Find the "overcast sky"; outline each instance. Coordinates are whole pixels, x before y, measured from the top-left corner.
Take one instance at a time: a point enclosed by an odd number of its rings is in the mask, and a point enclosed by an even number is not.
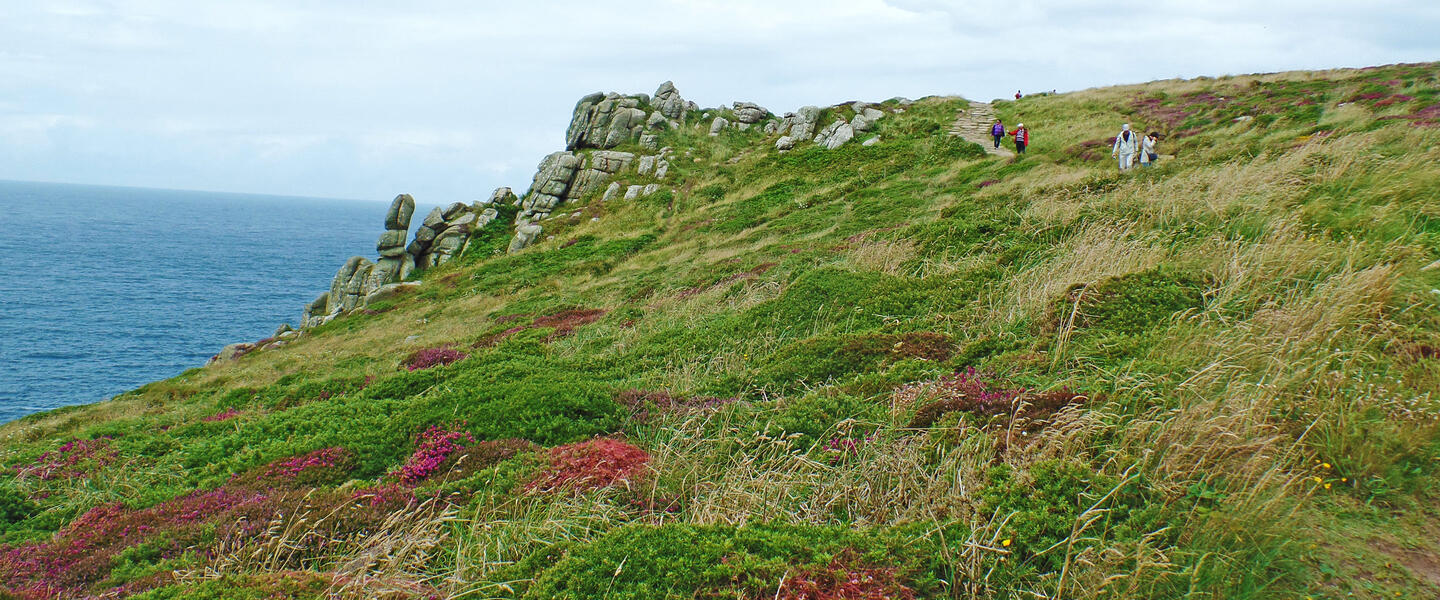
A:
[[[524,191],[541,156],[563,148],[565,128],[576,99],[592,91],[652,92],[662,80],[673,79],[683,96],[705,106],[752,100],[778,113],[806,105],[951,93],[984,100],[1024,91],[1065,90],[1169,78],[1440,60],[1440,3],[1435,0],[1219,0],[1120,2],[1109,0],[686,0],[572,1],[413,0],[405,3],[316,0],[197,2],[190,0],[89,1],[5,0],[0,16],[0,178],[383,200],[405,191],[428,203],[478,199],[502,184]]]

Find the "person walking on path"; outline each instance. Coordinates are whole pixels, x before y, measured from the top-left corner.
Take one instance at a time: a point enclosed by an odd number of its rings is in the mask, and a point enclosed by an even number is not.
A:
[[[1123,125],[1122,132],[1116,136],[1114,144],[1112,148],[1112,157],[1118,157],[1118,162],[1119,170],[1123,172],[1129,169],[1135,158],[1135,154],[1139,146],[1139,142],[1136,135],[1132,132],[1128,123]]]
[[[1154,165],[1158,158],[1156,151],[1156,144],[1158,140],[1158,133],[1152,132],[1141,139],[1139,151],[1139,158],[1141,167],[1149,167]]]
[[[994,143],[994,148],[998,149],[1000,146],[1002,138],[1007,134],[1006,130],[1001,120],[998,118],[992,126],[991,133]]]
[[[1029,141],[1029,133],[1023,123],[1019,123],[1016,128],[1012,133],[1015,139],[1016,150],[1017,154],[1024,154]]]

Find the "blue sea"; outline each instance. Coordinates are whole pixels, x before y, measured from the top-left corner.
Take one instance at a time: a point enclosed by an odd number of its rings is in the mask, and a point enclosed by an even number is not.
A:
[[[305,304],[327,289],[334,274],[351,255],[373,257],[389,202],[359,201],[0,181],[0,261],[6,281],[0,291],[0,423],[56,407],[95,402],[201,365],[228,343],[268,338],[281,323],[297,324]]]

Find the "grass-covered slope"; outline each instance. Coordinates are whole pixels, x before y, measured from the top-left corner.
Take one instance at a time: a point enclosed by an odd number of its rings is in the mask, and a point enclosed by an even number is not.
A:
[[[420,291],[329,323],[292,344],[148,385],[106,403],[39,414],[0,428],[0,599],[110,595],[137,598],[1181,598],[1432,597],[1440,593],[1440,412],[1434,392],[1440,385],[1440,66],[1431,65],[1163,82],[995,103],[1008,124],[1023,120],[1034,132],[1028,156],[1009,162],[945,134],[964,100],[927,98],[879,121],[880,144],[779,153],[760,131],[706,135],[706,122],[664,134],[675,152],[667,192],[641,200],[573,203],[546,222],[547,240],[511,256],[503,228],[480,237],[460,260],[421,274]],[[1159,167],[1120,175],[1109,160],[1107,139],[1125,122],[1165,134]]]

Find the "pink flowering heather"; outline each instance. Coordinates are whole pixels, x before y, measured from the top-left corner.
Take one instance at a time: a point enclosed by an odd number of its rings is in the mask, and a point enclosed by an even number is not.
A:
[[[226,410],[203,418],[202,422],[220,422],[229,420],[239,416],[240,412],[237,408],[232,407]]]
[[[900,395],[915,395],[917,399],[928,400],[916,413],[910,424],[912,428],[927,428],[948,412],[962,411],[984,416],[994,416],[1008,413],[1014,407],[1017,400],[1028,391],[1023,388],[1008,388],[994,383],[992,374],[976,370],[972,367],[934,382],[914,384],[896,391]]]
[[[215,490],[191,493],[144,509],[129,509],[118,503],[106,504],[90,509],[46,541],[26,543],[15,547],[0,546],[0,590],[7,590],[24,598],[76,597],[93,584],[108,578],[114,556],[126,548],[152,540],[176,543],[175,551],[181,551],[188,540],[196,540],[205,524],[237,508],[263,500],[265,495],[257,492],[220,488]]]
[[[34,477],[44,480],[85,476],[90,470],[110,464],[118,455],[118,451],[111,449],[109,436],[90,440],[76,439],[61,445],[57,450],[43,453],[33,464],[15,467],[17,478]]]
[[[454,431],[433,425],[421,435],[416,449],[397,473],[403,483],[413,486],[437,473],[447,470],[465,447],[476,442],[475,438],[469,433],[464,431]]]
[[[418,350],[405,359],[404,366],[410,371],[432,368],[436,366],[444,366],[463,359],[469,356],[448,346],[429,348]]]
[[[838,463],[843,461],[848,458],[856,456],[864,445],[874,441],[874,436],[868,436],[861,439],[857,439],[846,437],[839,437],[831,438],[826,444],[824,450],[829,456],[831,463]]]
[[[354,456],[347,450],[341,447],[329,447],[286,459],[276,461],[266,466],[260,474],[262,480],[294,485],[306,484],[313,485],[331,482],[349,473],[354,467]]]

